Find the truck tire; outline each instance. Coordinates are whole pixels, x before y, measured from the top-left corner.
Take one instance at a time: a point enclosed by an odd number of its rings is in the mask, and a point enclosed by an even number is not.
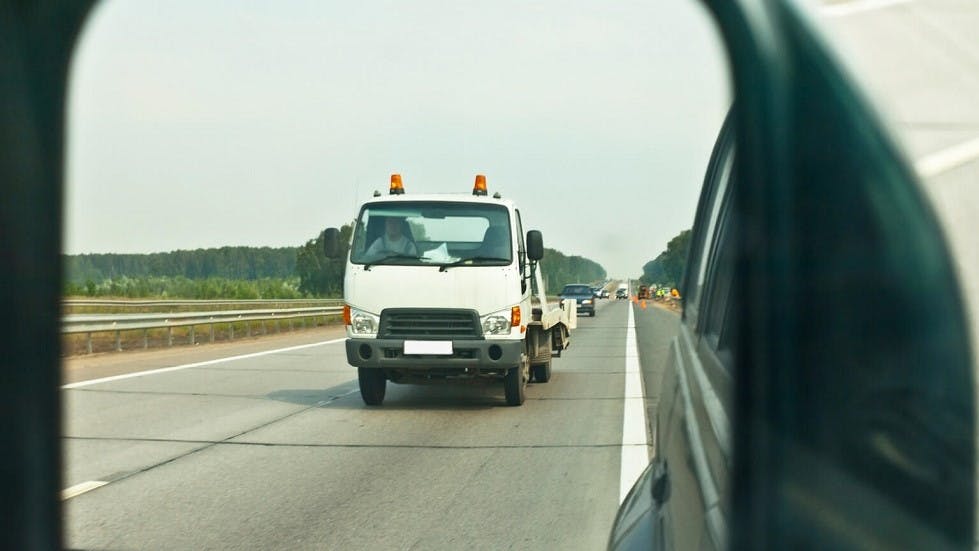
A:
[[[506,402],[508,406],[519,406],[524,403],[527,378],[527,374],[529,367],[527,357],[523,355],[521,365],[510,369],[506,373],[504,377],[504,390]]]
[[[358,368],[358,379],[360,391],[363,400],[367,405],[376,406],[381,405],[384,399],[386,391],[386,376],[383,370],[379,369]]]
[[[589,316],[590,317],[595,317],[596,313],[595,310],[591,310]]]
[[[548,382],[551,376],[552,353],[550,341],[547,345],[546,352],[537,357],[537,361],[531,365],[531,373],[534,381],[538,383],[544,383]],[[549,342],[550,340],[550,335],[548,332],[547,336]]]
[[[534,381],[538,383],[547,383],[551,376],[551,361],[549,358],[546,362],[532,366],[532,372]]]

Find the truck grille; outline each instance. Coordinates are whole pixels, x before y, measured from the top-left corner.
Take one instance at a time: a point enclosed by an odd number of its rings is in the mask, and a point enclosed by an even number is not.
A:
[[[425,340],[480,339],[483,335],[476,310],[452,309],[409,309],[386,309],[381,312],[378,338],[391,338]]]

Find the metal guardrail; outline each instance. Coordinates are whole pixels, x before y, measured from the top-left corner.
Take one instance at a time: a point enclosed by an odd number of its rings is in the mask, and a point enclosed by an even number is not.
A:
[[[270,321],[289,320],[291,329],[292,320],[300,319],[304,327],[306,319],[311,318],[340,315],[343,309],[341,301],[335,299],[336,306],[219,311],[125,314],[82,314],[66,315],[62,317],[62,334],[87,334],[86,345],[88,353],[93,353],[92,333],[115,332],[115,350],[122,351],[121,335],[122,331],[142,330],[144,348],[148,348],[148,330],[167,329],[167,346],[173,346],[173,327],[190,327],[189,342],[196,342],[195,326],[208,325],[210,330],[210,343],[215,341],[215,324],[230,324],[230,339],[234,338],[234,323],[245,323],[246,335],[251,336],[251,322],[261,322],[262,333],[265,334],[265,322]],[[233,304],[241,304],[241,301],[234,301]],[[132,301],[121,301],[130,305]],[[208,304],[217,304],[212,301],[207,301]]]
[[[289,321],[300,320],[305,327],[305,319],[341,315],[344,302],[340,299],[291,299],[287,300],[265,299],[243,300],[135,300],[109,299],[68,299],[63,301],[64,306],[132,306],[136,307],[197,306],[245,306],[267,304],[321,304],[317,306],[286,308],[246,309],[161,313],[71,314],[62,316],[62,335],[87,334],[86,347],[88,354],[93,352],[92,333],[115,332],[115,350],[123,350],[121,334],[126,331],[143,331],[143,347],[148,348],[150,330],[167,329],[166,346],[173,346],[173,327],[190,327],[188,339],[190,343],[196,342],[195,326],[209,325],[209,341],[215,342],[215,324],[229,324],[229,338],[234,339],[234,323],[244,323],[246,336],[252,336],[252,322],[261,322],[261,334],[266,332],[265,321]],[[558,297],[548,295],[547,300],[557,305]]]

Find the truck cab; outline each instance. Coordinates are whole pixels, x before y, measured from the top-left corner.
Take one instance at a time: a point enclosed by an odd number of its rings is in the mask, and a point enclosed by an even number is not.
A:
[[[487,194],[485,178],[478,177],[472,194],[406,195],[399,175],[392,175],[391,194],[366,201],[359,209],[345,267],[344,288],[347,361],[357,369],[362,397],[369,406],[382,404],[387,382],[424,384],[457,380],[502,381],[507,405],[521,405],[525,398],[524,386],[532,378],[541,383],[550,379],[552,354],[568,346],[575,317],[546,303],[539,263],[544,253],[540,231],[524,232],[520,211],[512,201]],[[337,231],[331,229],[324,241],[329,257]]]

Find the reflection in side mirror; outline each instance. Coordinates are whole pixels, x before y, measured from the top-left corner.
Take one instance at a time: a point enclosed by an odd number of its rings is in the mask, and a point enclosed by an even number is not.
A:
[[[323,233],[323,242],[324,252],[327,258],[337,258],[340,254],[339,237],[340,231],[336,228],[327,228]]]
[[[527,253],[529,258],[533,261],[538,261],[542,259],[544,254],[544,250],[542,236],[541,232],[537,230],[531,230],[527,232],[526,239]]]

